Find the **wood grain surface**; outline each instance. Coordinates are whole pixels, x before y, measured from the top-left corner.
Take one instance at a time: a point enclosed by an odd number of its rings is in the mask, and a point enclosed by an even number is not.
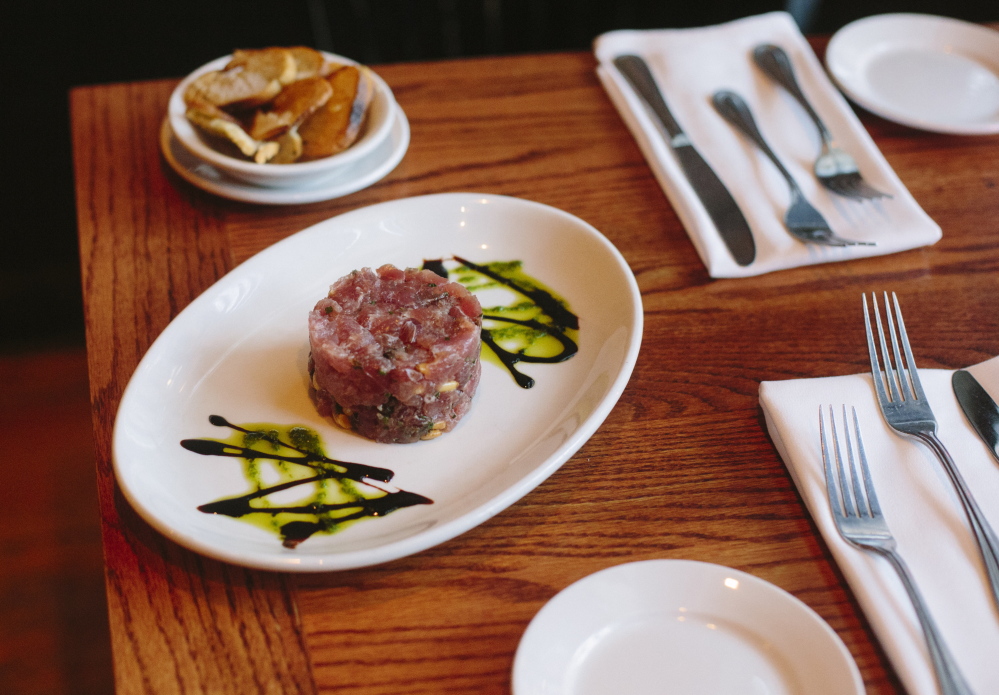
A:
[[[890,256],[795,269],[739,280],[711,280],[627,130],[596,80],[592,55],[577,53],[378,66],[412,123],[412,146],[397,169],[375,186],[341,199],[311,205],[267,207],[226,201],[191,187],[171,172],[158,153],[158,131],[174,81],[80,87],[71,98],[88,347],[115,673],[119,693],[348,693],[352,694],[509,693],[513,653],[530,619],[558,590],[595,571],[624,561],[680,557],[731,566],[772,582],[810,605],[838,632],[857,661],[871,695],[899,694],[901,687],[813,524],[765,431],[756,395],[760,381],[857,373],[868,369],[860,309],[861,293],[886,289],[900,294],[920,367],[960,368],[999,354],[999,222],[999,137],[961,138],[917,132],[864,114],[862,119],[900,178],[945,234],[937,245]],[[513,507],[450,542],[410,557],[367,569],[325,574],[286,575],[246,570],[209,560],[176,545],[140,520],[115,487],[110,448],[113,419],[123,389],[147,347],[182,308],[228,270],[269,245],[329,216],[378,202],[450,190],[514,195],[561,208],[593,224],[617,246],[637,276],[645,308],[645,334],[634,376],[604,425],[555,475]]]

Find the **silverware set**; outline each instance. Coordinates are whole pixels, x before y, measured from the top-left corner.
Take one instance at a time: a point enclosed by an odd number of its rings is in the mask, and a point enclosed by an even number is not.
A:
[[[770,44],[764,44],[755,48],[753,53],[754,61],[761,70],[788,91],[801,105],[817,127],[821,140],[821,151],[813,166],[815,177],[829,191],[854,200],[863,200],[890,197],[874,188],[863,179],[852,156],[836,146],[830,132],[800,89],[790,59],[781,47]],[[715,108],[727,121],[748,138],[771,160],[788,183],[792,198],[784,217],[784,223],[791,235],[804,242],[829,246],[875,246],[874,242],[863,242],[846,239],[833,232],[828,223],[806,198],[795,180],[765,140],[756,124],[748,105],[741,96],[730,90],[720,90],[713,95],[712,101]]]
[[[669,111],[645,61],[638,56],[626,55],[614,59],[615,65],[646,105],[658,123],[696,193],[700,198],[737,263],[747,266],[755,257],[755,247],[747,223],[728,192],[696,151]],[[762,71],[783,87],[799,102],[816,126],[821,139],[821,150],[812,167],[816,178],[828,191],[855,201],[871,200],[892,197],[876,189],[864,180],[853,157],[836,145],[830,132],[800,89],[789,57],[779,46],[764,44],[753,50],[754,61]],[[744,98],[729,90],[715,92],[712,100],[715,107],[724,118],[757,146],[775,165],[790,187],[791,200],[783,221],[791,235],[805,243],[836,247],[877,245],[873,242],[849,240],[836,234],[818,211],[805,197],[800,187],[763,137]],[[697,166],[691,166],[690,159],[699,159]]]
[[[851,407],[849,418],[844,404],[839,427],[832,405],[828,409],[828,417],[819,409],[819,444],[831,514],[840,535],[851,545],[884,556],[898,574],[916,612],[940,691],[945,695],[971,695],[971,691],[932,618],[908,567],[898,551],[874,488],[856,409]],[[937,434],[938,425],[922,385],[896,294],[883,293],[884,322],[876,294],[863,297],[865,329],[875,396],[884,420],[895,433],[924,444],[941,463],[956,492],[979,549],[993,600],[999,609],[999,540],[983,514],[949,452]],[[960,370],[953,375],[952,384],[962,408],[990,449],[999,441],[999,407],[969,373]]]

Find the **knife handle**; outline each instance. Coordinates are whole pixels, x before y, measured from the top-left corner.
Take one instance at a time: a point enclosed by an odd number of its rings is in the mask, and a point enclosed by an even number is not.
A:
[[[621,55],[612,60],[617,68],[633,88],[645,102],[660,121],[671,139],[682,134],[682,130],[668,108],[660,90],[645,60],[636,55]]]

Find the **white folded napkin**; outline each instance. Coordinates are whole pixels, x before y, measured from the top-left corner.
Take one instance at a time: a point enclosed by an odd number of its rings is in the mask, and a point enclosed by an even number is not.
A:
[[[640,147],[712,277],[747,277],[785,268],[896,252],[934,243],[942,236],[939,226],[925,214],[900,181],[844,99],[828,79],[817,58],[788,13],[774,12],[707,28],[609,32],[598,37],[594,44],[598,76]],[[727,186],[750,224],[757,246],[756,260],[746,268],[735,263],[646,108],[612,63],[614,57],[631,53],[644,57],[662,89],[667,105],[694,145]],[[826,191],[811,172],[821,144],[817,129],[797,102],[756,67],[751,54],[754,47],[763,43],[778,44],[788,53],[801,87],[841,148],[851,153],[868,183],[894,197],[890,200],[855,202]],[[762,134],[814,206],[841,237],[878,243],[874,247],[835,248],[807,245],[790,236],[782,222],[790,197],[788,185],[768,159],[714,110],[711,95],[722,88],[738,92],[749,105]]]
[[[907,595],[887,560],[847,544],[838,533],[831,516],[824,480],[819,440],[818,409],[833,404],[839,428],[842,405],[856,406],[875,489],[888,523],[932,615],[975,694],[999,693],[999,613],[992,602],[980,555],[953,488],[940,463],[925,446],[894,433],[881,417],[870,374],[761,383],[760,399],[770,434],[821,534],[910,695],[930,695],[938,692],[924,639]],[[922,384],[939,426],[939,434],[993,528],[999,531],[999,466],[964,416],[950,386],[951,370],[919,370]],[[968,369],[994,397],[999,398],[999,356]]]

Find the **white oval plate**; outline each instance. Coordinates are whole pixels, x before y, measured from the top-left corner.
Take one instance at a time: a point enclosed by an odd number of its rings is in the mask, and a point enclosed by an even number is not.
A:
[[[694,695],[764,694],[769,695],[864,695],[863,682],[851,655],[834,631],[812,609],[781,589],[747,573],[714,564],[683,560],[653,560],[619,565],[592,574],[567,587],[542,608],[529,625],[516,652],[513,673],[513,695],[653,695],[667,692]]]
[[[353,193],[372,185],[389,174],[404,157],[410,142],[410,130],[407,118],[401,108],[397,107],[390,135],[367,155],[307,184],[293,187],[273,188],[253,185],[232,177],[190,153],[177,139],[168,120],[164,120],[160,135],[160,144],[165,160],[178,175],[193,185],[221,197],[244,202],[278,205],[302,204],[329,200]]]
[[[827,48],[826,64],[834,80],[853,101],[875,114],[904,125],[935,132],[970,135],[999,133],[999,32],[960,20],[928,15],[901,13],[871,16],[848,24],[834,35]]]
[[[183,310],[149,348],[124,392],[115,425],[113,451],[115,472],[124,495],[146,520],[174,541],[206,555],[250,567],[294,571],[319,571],[369,566],[424,550],[467,531],[511,505],[555,472],[594,433],[613,407],[630,377],[640,346],[643,318],[637,283],[622,256],[598,230],[566,212],[521,199],[469,193],[453,193],[398,200],[360,209],[319,223],[268,248],[230,272]],[[334,280],[357,268],[391,263],[403,268],[454,254],[478,262],[522,260],[524,271],[562,295],[580,318],[579,353],[564,363],[518,365],[538,381],[533,389],[521,389],[504,369],[486,361],[472,409],[453,431],[435,440],[402,445],[376,443],[339,429],[318,415],[307,393],[308,313]],[[240,460],[196,455],[178,445],[185,438],[224,438],[230,433],[208,423],[212,413],[237,423],[301,424],[320,432],[328,456],[395,470],[394,486],[432,498],[434,504],[404,508],[382,517],[363,520],[334,535],[314,535],[293,550],[283,547],[277,535],[236,519],[199,512],[197,506],[249,491]]]

